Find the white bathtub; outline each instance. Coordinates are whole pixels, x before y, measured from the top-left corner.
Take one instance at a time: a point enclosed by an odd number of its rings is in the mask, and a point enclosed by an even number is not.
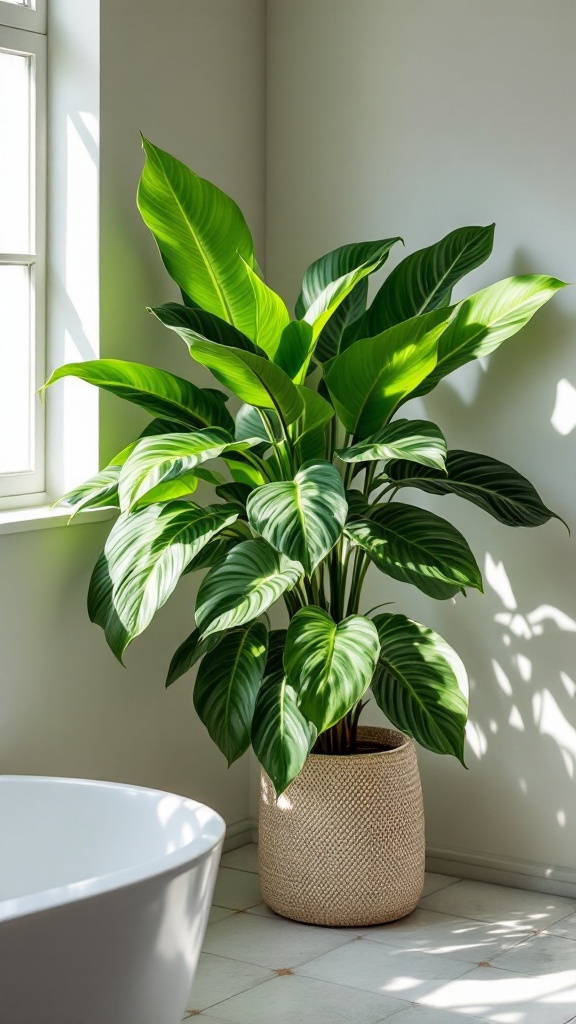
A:
[[[0,776],[0,1024],[177,1024],[182,1017],[202,942],[224,835],[224,823],[217,814],[202,804],[163,792],[109,783],[21,776]]]

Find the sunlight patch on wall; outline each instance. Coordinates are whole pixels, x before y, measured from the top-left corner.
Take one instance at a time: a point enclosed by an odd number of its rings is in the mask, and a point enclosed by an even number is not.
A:
[[[563,436],[568,435],[576,426],[576,389],[567,379],[561,379],[557,385],[556,397],[554,409],[550,421],[555,430]]]
[[[485,558],[484,572],[486,581],[499,597],[506,609],[513,611],[517,609],[517,604],[508,575],[502,562],[495,562],[490,553],[488,552]]]

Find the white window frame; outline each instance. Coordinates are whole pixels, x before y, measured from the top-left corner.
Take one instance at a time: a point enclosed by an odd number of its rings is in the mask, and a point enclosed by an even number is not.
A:
[[[32,184],[31,207],[32,228],[31,235],[32,251],[28,253],[0,253],[0,264],[29,266],[31,270],[31,383],[32,399],[31,410],[32,464],[30,471],[11,474],[0,474],[0,509],[38,504],[46,500],[45,473],[45,410],[36,395],[44,380],[46,360],[46,181],[47,177],[46,116],[47,71],[46,62],[46,0],[27,0],[26,4],[16,4],[0,0],[0,50],[30,57],[32,81],[31,98],[31,178]]]

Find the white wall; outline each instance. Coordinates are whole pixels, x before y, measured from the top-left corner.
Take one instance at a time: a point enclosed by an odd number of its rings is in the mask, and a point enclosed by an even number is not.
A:
[[[193,584],[187,579],[145,635],[128,652],[124,671],[107,648],[101,631],[89,623],[85,607],[88,579],[110,524],[97,524],[0,536],[0,651],[0,771],[95,777],[152,785],[188,794],[212,804],[231,824],[245,818],[248,811],[248,768],[246,759],[229,770],[192,708],[190,679],[183,679],[166,693],[163,684],[171,654],[192,628],[191,601]],[[261,0],[129,0],[101,0],[101,354],[156,363],[184,374],[194,371],[190,360],[166,332],[147,315],[144,307],[173,297],[152,238],[141,223],[135,205],[135,192],[142,164],[139,130],[229,191],[240,202],[252,226],[260,255],[263,247],[263,46],[264,8]],[[103,403],[102,460],[121,449],[147,419],[110,395]],[[70,328],[82,348],[82,325],[71,317]]]
[[[568,0],[482,0],[270,0],[268,7],[267,266],[270,283],[291,299],[297,294],[299,278],[307,264],[323,252],[346,241],[402,235],[409,251],[434,241],[457,225],[497,222],[496,245],[491,261],[467,280],[466,291],[517,272],[543,272],[574,280],[576,276],[576,127],[574,122],[576,6]],[[573,543],[558,522],[537,530],[507,530],[479,510],[447,498],[431,506],[465,532],[481,566],[488,569],[486,593],[453,603],[435,603],[376,574],[370,579],[367,607],[392,594],[400,609],[440,630],[465,659],[471,679],[471,723],[467,773],[453,759],[421,755],[429,845],[494,857],[576,868],[576,805],[574,800],[576,745],[576,567]],[[427,400],[423,412],[445,429],[450,445],[480,451],[508,461],[531,478],[547,502],[574,526],[574,471],[576,403],[575,295],[561,294],[517,340],[512,340],[484,366],[466,369]],[[558,384],[568,380],[568,420],[559,432],[552,424]]]

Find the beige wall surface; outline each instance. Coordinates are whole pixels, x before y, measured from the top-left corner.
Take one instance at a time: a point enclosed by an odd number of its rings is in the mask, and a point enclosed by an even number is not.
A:
[[[304,267],[323,252],[347,241],[403,235],[408,252],[430,243],[458,225],[497,223],[494,257],[469,278],[457,296],[514,273],[541,272],[576,280],[576,124],[574,119],[576,6],[568,1],[503,0],[270,0],[268,11],[267,262],[269,282],[293,300]],[[485,594],[439,604],[373,573],[365,606],[393,598],[397,608],[437,629],[460,652],[470,675],[471,713],[466,773],[453,759],[421,754],[429,846],[576,869],[576,564],[574,543],[557,521],[536,530],[509,530],[473,506],[446,497],[429,505],[464,531],[486,576]],[[547,503],[575,527],[576,290],[558,296],[517,339],[510,341],[484,364],[466,367],[414,409],[442,426],[451,446],[479,451],[509,462],[532,479]],[[419,501],[412,490],[403,499]]]
[[[227,770],[225,760],[212,743],[192,708],[190,677],[164,691],[165,672],[173,651],[192,629],[192,582],[187,579],[160,613],[148,632],[126,654],[126,671],[114,660],[99,628],[91,625],[86,614],[86,593],[91,570],[108,530],[104,523],[0,536],[2,583],[0,587],[0,772],[93,777],[172,789],[210,803],[232,824],[248,814],[248,759]],[[139,131],[218,183],[240,202],[253,229],[260,255],[263,242],[263,44],[264,10],[261,0],[140,0],[121,3],[101,0],[101,309],[101,354],[158,364],[184,374],[193,368],[188,356],[146,312],[145,307],[175,297],[154,245],[135,208],[135,192],[142,165]],[[127,443],[148,418],[109,395],[102,403],[102,463]]]

